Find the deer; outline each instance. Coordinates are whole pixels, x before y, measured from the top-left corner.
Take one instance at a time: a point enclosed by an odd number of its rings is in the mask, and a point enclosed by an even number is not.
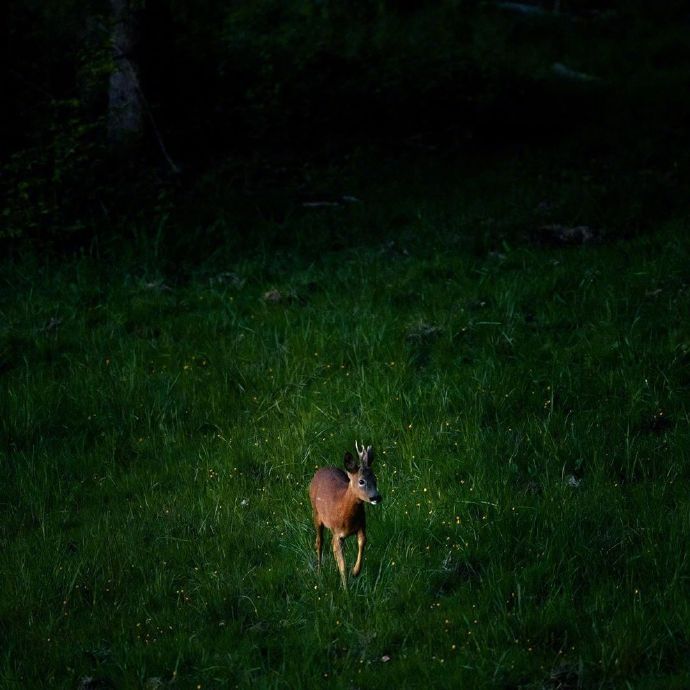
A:
[[[355,440],[355,448],[358,455],[357,461],[348,450],[344,456],[344,465],[347,472],[335,467],[325,467],[317,470],[310,484],[309,490],[316,536],[317,567],[319,571],[321,567],[324,526],[331,531],[333,552],[340,574],[343,589],[347,589],[346,568],[342,550],[343,540],[352,535],[357,534],[358,554],[351,574],[356,578],[361,571],[364,548],[366,543],[366,526],[364,504],[378,505],[383,500],[377,489],[377,480],[371,468],[374,457],[373,448],[362,443],[361,450]]]

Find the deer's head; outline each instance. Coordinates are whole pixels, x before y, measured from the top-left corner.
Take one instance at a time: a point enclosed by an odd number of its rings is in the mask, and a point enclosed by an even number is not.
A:
[[[357,461],[349,451],[345,453],[344,462],[350,481],[351,489],[360,500],[376,505],[383,500],[377,489],[377,480],[371,468],[374,458],[372,446],[366,447],[362,444],[361,450],[355,440],[355,445],[358,456]]]

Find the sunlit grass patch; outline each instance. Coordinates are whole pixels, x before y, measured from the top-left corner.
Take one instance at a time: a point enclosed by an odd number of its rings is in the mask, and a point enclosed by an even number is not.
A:
[[[75,686],[88,677],[119,687],[177,683],[182,686],[345,687],[419,686],[518,687],[615,686],[624,683],[683,687],[688,615],[687,566],[682,545],[688,532],[688,329],[687,250],[681,221],[652,236],[582,247],[548,248],[518,242],[480,252],[471,238],[449,242],[435,213],[425,210],[405,251],[376,243],[327,251],[320,257],[254,255],[223,267],[202,266],[184,283],[138,276],[127,261],[100,272],[94,259],[76,258],[2,296],[2,471],[0,677],[5,686]],[[328,543],[321,575],[317,575],[307,485],[316,467],[339,464],[356,437],[375,444],[382,505],[368,508],[368,542],[362,574],[344,594]],[[350,539],[345,559],[351,564],[356,544]],[[266,300],[271,289],[287,298]],[[22,268],[6,268],[7,281]]]

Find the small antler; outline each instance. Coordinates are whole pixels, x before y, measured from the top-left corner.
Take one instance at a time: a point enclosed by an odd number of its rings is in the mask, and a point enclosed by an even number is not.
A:
[[[359,446],[357,440],[355,440],[355,446],[357,453],[359,457],[362,462],[365,462],[368,450],[362,441],[361,445],[361,449]]]
[[[369,466],[373,458],[372,446],[365,446],[364,442],[361,443],[361,449],[356,440],[355,441],[355,447],[357,451],[361,465],[365,468]]]

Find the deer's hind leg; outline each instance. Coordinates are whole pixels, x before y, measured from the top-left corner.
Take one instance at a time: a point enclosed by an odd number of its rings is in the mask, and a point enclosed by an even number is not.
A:
[[[322,558],[322,554],[323,536],[324,526],[315,512],[314,517],[314,523],[316,531],[316,539],[315,544],[317,556],[317,568],[320,572]]]

